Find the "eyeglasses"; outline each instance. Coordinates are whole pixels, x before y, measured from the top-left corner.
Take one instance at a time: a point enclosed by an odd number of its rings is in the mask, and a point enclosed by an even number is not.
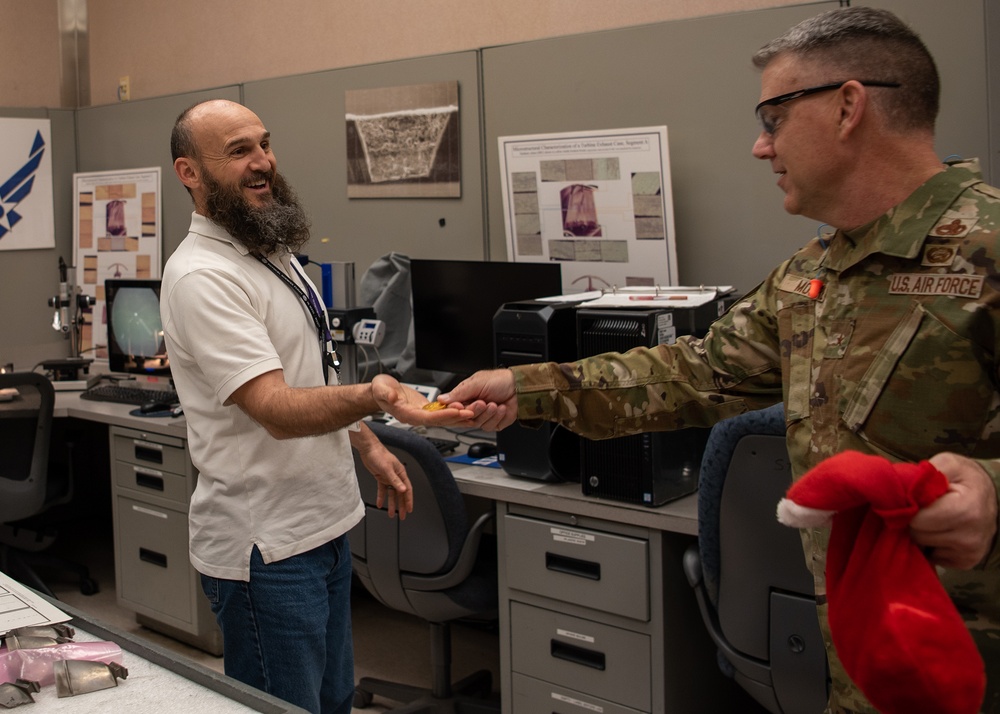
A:
[[[776,128],[775,118],[762,111],[765,107],[775,107],[799,98],[822,92],[839,89],[851,79],[846,81],[817,86],[786,93],[760,102],[755,108],[755,114],[764,132],[768,134],[773,134]],[[864,86],[873,87],[898,88],[902,85],[897,82],[890,82],[861,80],[858,82]]]

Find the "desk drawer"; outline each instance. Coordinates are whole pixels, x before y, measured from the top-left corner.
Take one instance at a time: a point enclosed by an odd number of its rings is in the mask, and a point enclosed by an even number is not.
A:
[[[188,495],[189,489],[188,478],[184,475],[156,469],[149,466],[119,461],[114,466],[115,481],[118,487],[132,490],[138,493],[150,495],[176,502],[179,507],[186,510],[189,499]]]
[[[525,675],[515,674],[511,677],[513,694],[511,711],[515,714],[617,714],[641,714],[639,710],[626,707],[570,689],[539,680]]]
[[[508,587],[643,621],[649,621],[649,590],[648,541],[641,539],[507,514],[505,518],[506,575]]]
[[[650,638],[646,635],[512,601],[510,605],[512,671],[529,675],[543,674],[548,682],[643,711],[649,711],[651,706],[651,665]]]
[[[137,432],[132,433],[122,430],[122,432],[113,432],[113,459],[182,475],[188,473],[188,455],[183,441],[163,436],[149,437]]]
[[[120,560],[118,596],[145,613],[159,612],[186,623],[193,622],[191,587],[192,572],[188,552],[188,521],[185,513],[151,505],[118,495],[117,500],[117,544]]]

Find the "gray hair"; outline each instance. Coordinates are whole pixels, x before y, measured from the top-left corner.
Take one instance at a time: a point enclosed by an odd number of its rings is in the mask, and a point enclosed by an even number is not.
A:
[[[828,81],[862,80],[900,82],[900,89],[878,89],[874,101],[886,118],[889,127],[906,130],[932,130],[939,110],[940,79],[933,59],[920,37],[895,15],[888,11],[869,7],[850,7],[832,10],[803,21],[764,46],[753,55],[752,61],[757,68],[763,69],[778,55],[791,54],[799,58],[828,66],[831,74]]]

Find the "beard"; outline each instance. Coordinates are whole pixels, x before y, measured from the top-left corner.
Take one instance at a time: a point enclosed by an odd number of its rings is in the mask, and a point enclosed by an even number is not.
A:
[[[293,254],[306,243],[310,236],[310,223],[293,190],[278,172],[256,172],[237,186],[224,186],[202,166],[203,179],[207,188],[206,207],[209,218],[227,230],[231,236],[241,243],[255,256],[269,256],[283,247]],[[261,206],[253,206],[240,191],[242,185],[256,182],[265,178],[271,182],[271,202]]]

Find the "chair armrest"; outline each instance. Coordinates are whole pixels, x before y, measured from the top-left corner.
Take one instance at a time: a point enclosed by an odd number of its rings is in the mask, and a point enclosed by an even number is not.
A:
[[[703,575],[699,550],[697,545],[691,545],[685,552],[683,558],[683,568],[688,581],[692,588],[697,588],[702,585]]]
[[[721,654],[737,672],[749,679],[770,686],[772,681],[769,664],[735,650],[723,634],[715,607],[710,602],[703,576],[698,546],[694,545],[688,548],[683,557],[683,567],[688,580],[694,590],[701,615],[709,635]]]
[[[476,565],[480,543],[486,525],[494,519],[493,511],[489,511],[481,515],[470,528],[458,559],[452,569],[443,574],[427,576],[418,576],[407,574],[401,575],[400,581],[405,589],[424,591],[434,591],[447,589],[458,585],[466,580]]]

